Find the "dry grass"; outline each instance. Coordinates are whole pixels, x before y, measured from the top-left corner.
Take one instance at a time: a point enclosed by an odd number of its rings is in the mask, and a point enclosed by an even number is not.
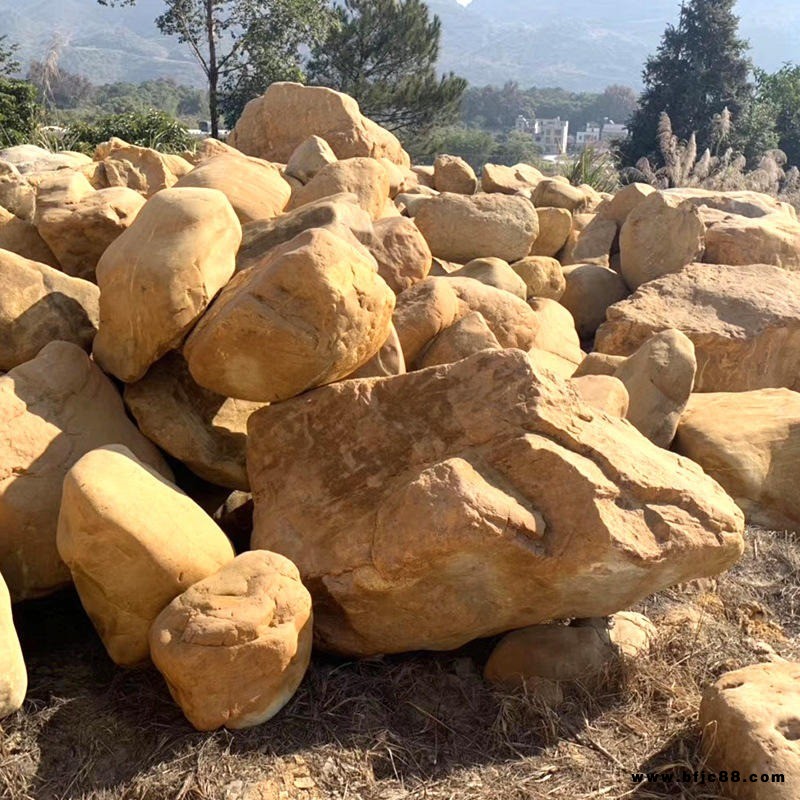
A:
[[[484,685],[479,671],[493,643],[482,641],[454,654],[419,654],[353,663],[317,657],[297,697],[272,722],[247,732],[199,734],[188,727],[154,670],[126,672],[112,667],[73,595],[67,594],[21,608],[18,621],[30,672],[30,692],[23,711],[4,721],[0,738],[0,797],[10,800],[72,798],[104,800],[322,800],[458,800],[510,800],[677,797],[713,800],[707,786],[633,786],[629,773],[682,765],[700,770],[696,712],[702,687],[728,669],[768,658],[771,648],[787,658],[800,658],[800,542],[787,535],[751,529],[747,553],[740,565],[717,581],[703,581],[653,597],[640,607],[660,625],[660,641],[650,657],[625,666],[593,693],[576,686],[554,713],[522,695],[499,694]]]

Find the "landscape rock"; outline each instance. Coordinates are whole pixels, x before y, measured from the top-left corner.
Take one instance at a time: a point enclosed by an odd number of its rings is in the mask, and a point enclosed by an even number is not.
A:
[[[389,335],[379,351],[366,363],[347,377],[347,379],[377,377],[384,377],[406,373],[406,365],[403,350],[396,329],[391,325]]]
[[[108,187],[123,186],[134,190],[149,198],[161,190],[173,187],[178,180],[193,169],[193,165],[179,156],[160,152],[154,149],[132,145],[115,138],[96,147],[95,160],[101,162],[103,180]]]
[[[301,582],[297,569],[288,559],[271,552],[254,551],[242,554],[209,577],[195,584],[168,605],[153,624],[150,639],[153,661],[165,678],[171,694],[192,724],[199,730],[212,730],[224,726],[233,729],[252,727],[271,719],[292,697],[302,681],[309,663],[312,645],[312,599]]]
[[[281,214],[289,202],[292,190],[276,166],[257,160],[231,155],[220,155],[205,161],[183,177],[175,184],[175,188],[193,187],[219,190],[226,196],[242,225],[255,220],[270,219]]]
[[[248,424],[248,468],[256,506],[252,546],[280,552],[295,562],[315,601],[315,639],[322,648],[357,656],[422,649],[453,649],[473,639],[558,618],[609,615],[668,585],[721,571],[736,561],[743,550],[741,513],[718,485],[691,462],[652,445],[629,424],[590,410],[569,386],[533,368],[525,352],[491,350],[448,365],[390,378],[342,382],[253,413]]]
[[[726,795],[737,800],[794,800],[800,775],[800,714],[800,663],[786,662],[751,665],[726,674],[704,692],[700,708],[700,724],[703,731],[703,745],[710,768],[716,771],[736,769],[743,780],[726,782]],[[783,774],[783,782],[772,782],[771,776]]]
[[[423,368],[452,363],[484,350],[498,350],[502,347],[481,313],[473,310],[448,327],[432,340],[418,360],[419,367]]]
[[[790,270],[800,270],[800,222],[789,218],[781,211],[770,215],[756,218],[730,216],[721,221],[709,224],[706,234],[706,248],[704,260],[711,263],[733,265],[770,264]]]
[[[329,164],[324,167],[306,184],[293,192],[289,208],[295,209],[311,202],[343,193],[350,193],[356,196],[359,204],[374,219],[379,219],[382,215],[390,190],[389,179],[385,170],[377,160],[370,158],[351,158]]]
[[[693,341],[697,362],[695,392],[735,392],[782,386],[800,390],[800,276],[777,267],[765,265],[730,266],[695,264],[678,273],[665,276],[644,286],[629,298],[609,308],[606,321],[597,332],[595,348],[602,353],[629,356],[654,334],[675,327]]]
[[[358,199],[354,194],[343,193],[309,203],[273,219],[256,221],[244,225],[242,229],[242,242],[237,255],[237,269],[244,269],[260,261],[272,249],[291,240],[304,231],[315,228],[340,226],[350,231],[358,240],[367,245],[373,243],[375,234],[371,218],[358,204]]]
[[[628,216],[620,234],[621,272],[628,286],[633,290],[645,283],[668,274],[678,272],[691,263],[702,260],[705,249],[706,228],[694,204],[675,196],[656,191],[637,204]]]
[[[310,87],[288,82],[276,82],[271,84],[264,95],[249,102],[228,139],[229,144],[247,154],[275,162],[286,163],[297,147],[312,134],[325,139],[339,160],[357,157],[387,158],[402,166],[409,166],[409,158],[394,135],[361,115],[357,102],[347,95],[324,87]]]
[[[605,321],[608,308],[627,297],[629,293],[626,285],[618,273],[606,267],[593,264],[580,264],[564,267],[565,290],[559,302],[569,310],[575,321],[576,328],[581,339],[591,339],[601,324]]]
[[[196,384],[183,357],[178,352],[172,352],[153,365],[142,379],[125,387],[124,399],[142,432],[166,452],[183,463],[198,476],[213,484],[234,489],[249,490],[245,459],[247,419],[261,404],[220,396]]]
[[[693,394],[680,420],[675,446],[677,451],[698,463],[710,475],[718,481],[745,512],[749,520],[773,530],[800,530],[800,495],[797,490],[797,466],[800,455],[800,393],[780,388],[742,392]]]
[[[36,189],[25,176],[20,173],[16,166],[8,162],[0,161],[0,206],[22,220],[31,221],[35,212],[36,196]]]
[[[27,691],[27,671],[12,615],[11,600],[8,587],[0,574],[0,720],[21,708]]]
[[[469,195],[474,195],[478,188],[478,180],[474,171],[470,165],[460,157],[448,155],[439,155],[434,162],[434,187],[437,191]]]
[[[618,367],[622,365],[626,360],[626,356],[617,356],[595,351],[587,354],[575,372],[573,377],[579,377],[587,375],[603,375],[614,376]]]
[[[0,206],[0,249],[15,253],[25,258],[54,267],[59,268],[59,263],[55,256],[41,236],[33,223],[28,220],[16,216]]]
[[[83,154],[69,151],[56,152],[31,144],[23,144],[0,149],[0,161],[6,162],[14,166],[21,174],[36,173],[58,170],[65,167],[74,169],[91,160]]]
[[[542,297],[560,301],[566,288],[566,283],[560,262],[555,258],[544,256],[530,256],[511,264],[511,268],[522,278],[526,285],[527,298]]]
[[[224,533],[189,497],[122,446],[112,445],[86,453],[65,475],[57,538],[59,553],[70,570],[83,605],[114,663],[125,666],[136,666],[149,658],[148,632],[154,620],[175,597],[234,558],[233,548]]]
[[[313,178],[323,167],[336,161],[336,156],[329,144],[321,137],[312,135],[297,146],[289,158],[286,167],[285,173],[304,184]]]
[[[489,193],[500,193],[513,195],[520,191],[533,190],[544,176],[539,170],[529,164],[518,164],[512,167],[495,164],[485,164],[482,171],[481,184],[481,191]]]
[[[404,217],[377,220],[373,225],[373,234],[367,243],[368,249],[377,262],[379,274],[396,294],[409,288],[427,276],[432,266],[432,256],[428,244],[413,221]]]
[[[585,210],[589,204],[587,196],[581,188],[573,186],[567,182],[556,180],[552,178],[544,178],[537,183],[532,198],[535,207],[551,207],[563,209],[576,213]]]
[[[497,194],[478,194],[470,197],[453,194],[442,194],[427,201],[419,207],[414,219],[429,245],[434,256],[449,261],[464,264],[477,258],[496,257],[511,263],[528,256],[539,229],[536,211],[530,201],[522,197]]]
[[[539,223],[539,231],[530,252],[530,256],[543,256],[554,257],[559,254],[569,239],[573,225],[573,215],[567,209],[548,207],[538,207],[537,212]]]
[[[62,270],[69,275],[91,280],[95,280],[95,269],[104,252],[113,241],[132,224],[145,202],[141,194],[126,187],[114,187],[91,192],[72,204],[46,204],[40,201],[35,218],[35,224],[41,236],[55,255]]]
[[[155,447],[135,427],[126,416],[121,399],[111,382],[77,345],[59,341],[46,345],[36,357],[0,376],[0,569],[15,601],[46,594],[70,582],[70,573],[59,557],[56,545],[56,531],[64,475],[85,453],[108,444],[118,443],[128,447],[140,459],[168,478],[171,473]]]
[[[623,382],[629,394],[630,402],[627,418],[642,434],[661,447],[669,447],[675,436],[679,421],[693,389],[697,365],[693,342],[678,330],[669,329],[656,334],[649,339],[614,372],[614,376]]]
[[[602,219],[596,215],[582,214],[574,217],[572,229],[566,243],[559,256],[562,265],[582,264],[591,263],[606,267],[610,266],[610,254],[618,232],[617,224],[612,220]]]
[[[625,418],[628,413],[630,402],[628,391],[622,381],[615,377],[608,375],[584,375],[570,378],[571,383],[583,400],[588,404],[613,416]]]
[[[99,318],[99,291],[96,286],[86,281],[68,276],[60,271],[4,250],[0,250],[0,371],[6,371],[34,358],[45,345],[57,340],[71,342],[89,351],[97,330]]]
[[[373,257],[325,229],[307,231],[269,252],[263,261],[235,275],[191,334],[183,350],[193,378],[200,385],[225,396],[258,402],[270,402],[287,399],[314,387],[344,378],[368,361],[379,350],[389,335],[395,295],[378,274]]]
[[[633,183],[619,189],[612,198],[600,206],[597,211],[599,219],[614,221],[620,230],[632,211],[636,208],[648,197],[657,191],[648,184],[638,183]]]
[[[170,350],[179,347],[190,330],[234,272],[236,252],[241,241],[241,229],[235,214],[224,194],[217,190],[198,188],[178,188],[161,191],[145,205],[132,225],[109,246],[98,264],[96,273],[100,292],[100,325],[94,344],[94,356],[103,369],[126,382],[133,382],[143,377],[149,367]]]
[[[464,266],[450,273],[450,276],[460,278],[471,278],[477,280],[486,285],[501,289],[525,300],[528,295],[528,289],[524,280],[509,265],[506,261],[498,258],[488,257],[473,260]]]

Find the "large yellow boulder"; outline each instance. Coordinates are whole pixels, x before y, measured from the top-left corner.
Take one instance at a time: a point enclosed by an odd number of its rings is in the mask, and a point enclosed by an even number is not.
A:
[[[149,367],[170,350],[177,348],[220,290],[234,274],[236,253],[241,241],[241,226],[227,198],[220,190],[200,188],[178,188],[161,191],[148,202],[131,225],[106,251],[97,266],[97,279],[100,290],[100,325],[94,344],[94,356],[103,369],[127,383],[142,378]]]
[[[200,730],[213,730],[223,726],[233,729],[252,727],[268,721],[291,699],[304,677],[311,656],[313,623],[311,597],[301,582],[297,568],[287,559],[277,554],[263,551],[252,551],[241,555],[176,598],[155,620],[149,635],[153,661],[165,678],[171,693],[193,725]]]
[[[627,423],[591,409],[568,384],[533,366],[524,351],[484,351],[455,363],[388,378],[344,381],[262,409],[251,416],[248,426],[248,468],[256,507],[252,546],[282,553],[296,564],[315,601],[315,638],[321,647],[351,656],[422,649],[449,650],[480,637],[559,618],[606,616],[672,584],[719,572],[731,566],[743,552],[743,515],[724,491],[695,464],[652,444]]]
[[[19,709],[23,704],[27,688],[27,671],[13,619],[9,592],[1,574],[0,577],[0,720]]]

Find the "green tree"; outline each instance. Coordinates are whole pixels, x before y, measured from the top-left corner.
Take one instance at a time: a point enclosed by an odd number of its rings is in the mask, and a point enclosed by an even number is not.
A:
[[[756,99],[752,113],[755,119],[751,126],[756,130],[762,130],[772,122],[775,140],[772,146],[780,148],[786,155],[790,165],[800,166],[800,65],[787,64],[772,75],[760,70],[756,70]],[[760,150],[761,154],[770,147],[764,147]]]
[[[0,142],[4,146],[20,144],[29,141],[40,115],[41,107],[36,103],[37,91],[33,84],[4,77],[0,77]]]
[[[437,16],[431,17],[426,3],[421,0],[345,0],[334,11],[334,22],[326,39],[313,50],[308,69],[310,80],[347,93],[357,99],[363,113],[391,130],[417,133],[456,121],[467,82],[452,74],[438,77],[436,69],[440,46],[441,22]]]
[[[665,111],[672,121],[674,133],[682,140],[688,140],[694,132],[701,150],[710,145],[712,120],[727,107],[735,120],[750,101],[753,88],[748,81],[751,65],[747,55],[749,44],[737,36],[739,19],[733,12],[734,0],[690,0],[682,5],[677,26],[668,25],[656,54],[648,59],[643,74],[644,89],[639,105],[629,124],[630,135],[620,148],[624,162],[632,165],[644,155],[659,160],[655,149],[660,114]]]
[[[255,91],[255,86],[264,87],[277,77],[298,75],[301,62],[300,46],[310,44],[324,32],[329,14],[325,0],[165,0],[165,11],[156,20],[156,25],[162,33],[176,37],[190,48],[207,78],[212,136],[218,137],[222,92],[235,93],[244,90]],[[97,0],[102,5],[134,5],[137,0]]]
[[[20,45],[8,41],[7,35],[0,35],[0,76],[4,76],[9,77],[19,73],[20,67],[20,63],[16,58],[16,54]]]

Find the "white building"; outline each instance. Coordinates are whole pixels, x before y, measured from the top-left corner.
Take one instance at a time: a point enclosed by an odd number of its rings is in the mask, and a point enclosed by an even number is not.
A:
[[[577,131],[575,139],[576,147],[580,149],[596,144],[601,140],[601,127],[596,123],[588,123],[584,131]]]
[[[562,121],[560,117],[552,119],[537,119],[533,124],[533,134],[534,140],[544,154],[562,154],[567,151],[569,135],[569,121]]]

